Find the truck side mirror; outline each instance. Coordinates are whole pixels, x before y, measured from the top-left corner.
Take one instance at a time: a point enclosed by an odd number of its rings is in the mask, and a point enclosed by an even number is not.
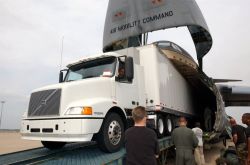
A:
[[[62,69],[61,71],[60,69],[59,78],[59,83],[65,82],[64,81],[64,71],[67,75],[68,69]]]
[[[133,58],[131,57],[127,57],[125,61],[125,74],[128,81],[132,81],[132,80],[134,77],[134,71],[133,62]]]
[[[63,74],[64,76],[62,69],[59,74],[59,83],[62,83],[63,81]]]

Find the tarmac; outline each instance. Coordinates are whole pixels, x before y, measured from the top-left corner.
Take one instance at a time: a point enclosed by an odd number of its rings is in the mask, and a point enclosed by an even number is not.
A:
[[[33,141],[25,140],[21,139],[21,134],[17,131],[0,131],[0,155],[15,152],[30,149],[40,147],[42,147],[42,144],[38,141]]]

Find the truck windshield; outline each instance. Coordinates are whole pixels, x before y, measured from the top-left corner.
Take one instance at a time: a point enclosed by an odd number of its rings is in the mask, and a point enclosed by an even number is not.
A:
[[[69,68],[68,72],[65,78],[65,81],[74,81],[88,78],[99,77],[113,77],[115,72],[116,60],[116,58],[114,57],[105,57],[107,58],[102,58],[84,62],[76,65]]]

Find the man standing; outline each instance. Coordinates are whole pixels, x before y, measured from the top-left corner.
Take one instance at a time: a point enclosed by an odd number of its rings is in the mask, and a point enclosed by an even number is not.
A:
[[[132,110],[132,116],[135,122],[134,127],[132,127],[126,130],[125,134],[125,138],[126,158],[126,165],[157,165],[156,157],[157,159],[159,152],[159,147],[157,138],[156,134],[152,129],[146,128],[146,119],[147,115],[146,111],[144,107],[139,106]]]
[[[248,153],[247,156],[246,165],[250,165],[250,113],[245,113],[244,115],[243,113],[242,119],[242,123],[247,125],[246,132],[245,130],[246,134],[246,138],[247,150]]]
[[[240,160],[241,164],[244,164],[245,160],[246,162],[245,156],[246,140],[245,128],[242,126],[237,124],[235,120],[236,119],[231,118],[230,121],[230,122],[232,129],[232,134],[234,145],[235,143],[236,151],[237,155]]]
[[[193,131],[190,129],[186,127],[187,123],[186,119],[184,117],[180,117],[179,120],[179,127],[175,129],[174,130],[172,133],[172,139],[174,144],[176,148],[176,165],[195,165],[195,161],[193,151],[194,153],[194,149],[198,146],[198,140]]]
[[[202,136],[203,138],[203,132],[201,128],[200,127],[200,123],[198,122],[196,123],[195,124],[195,128],[192,129],[192,130],[198,139],[199,143],[198,141],[198,145],[195,149],[194,155],[195,159],[197,165],[204,165],[205,163],[204,155],[203,150],[203,141]]]

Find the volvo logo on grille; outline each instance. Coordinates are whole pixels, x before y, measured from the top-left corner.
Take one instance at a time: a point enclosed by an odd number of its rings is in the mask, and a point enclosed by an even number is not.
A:
[[[41,100],[41,105],[47,105],[47,100]]]

